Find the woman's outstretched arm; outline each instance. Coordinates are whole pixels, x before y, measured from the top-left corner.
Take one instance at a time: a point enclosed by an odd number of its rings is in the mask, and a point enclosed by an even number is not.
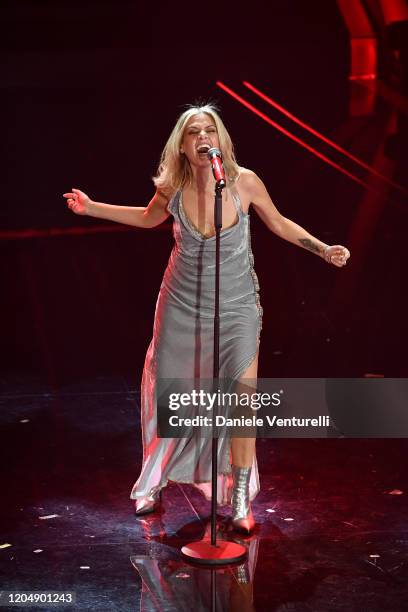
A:
[[[145,228],[155,227],[164,221],[169,215],[167,209],[168,199],[161,192],[157,191],[151,200],[147,207],[120,206],[93,201],[82,191],[78,189],[71,189],[73,191],[63,194],[67,201],[68,206],[75,214],[91,216],[133,226]]]
[[[273,203],[263,183],[256,174],[249,170],[245,170],[242,175],[242,186],[255,209],[257,213],[269,229],[282,238],[308,250],[320,256],[328,262],[340,267],[344,266],[350,256],[349,250],[345,247],[341,245],[335,245],[329,246],[313,236],[302,227],[291,220],[281,215]]]

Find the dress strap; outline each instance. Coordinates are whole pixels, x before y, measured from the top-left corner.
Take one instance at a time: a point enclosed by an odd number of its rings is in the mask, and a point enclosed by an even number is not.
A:
[[[180,189],[173,194],[166,207],[167,211],[174,216],[175,212],[177,212],[178,206],[178,202],[180,198],[181,193]]]
[[[230,188],[230,190],[233,202],[239,216],[244,213],[243,212],[241,202],[238,192],[235,187]]]

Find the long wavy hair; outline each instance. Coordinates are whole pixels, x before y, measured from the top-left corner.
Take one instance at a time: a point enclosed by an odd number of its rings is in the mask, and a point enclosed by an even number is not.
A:
[[[191,182],[193,177],[190,164],[186,156],[180,153],[180,149],[186,125],[190,118],[198,114],[204,113],[210,116],[214,122],[218,133],[220,148],[223,158],[223,163],[228,186],[238,179],[240,169],[235,158],[233,143],[227,130],[218,113],[218,109],[211,103],[191,106],[180,115],[161,154],[160,162],[156,176],[152,178],[156,188],[169,198],[175,192]]]

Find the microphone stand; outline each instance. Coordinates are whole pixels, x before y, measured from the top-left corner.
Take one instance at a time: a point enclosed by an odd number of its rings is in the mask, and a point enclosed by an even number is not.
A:
[[[212,487],[211,510],[211,540],[205,539],[185,545],[181,550],[182,554],[187,560],[204,565],[222,565],[242,562],[247,554],[247,548],[234,542],[222,540],[217,543],[216,532],[217,490],[218,466],[218,441],[215,415],[213,412],[212,423]],[[214,334],[213,361],[213,392],[217,393],[219,382],[219,344],[220,328],[219,305],[220,277],[220,260],[222,217],[222,190],[226,185],[225,179],[216,180],[214,208],[214,220],[216,243],[215,274]]]

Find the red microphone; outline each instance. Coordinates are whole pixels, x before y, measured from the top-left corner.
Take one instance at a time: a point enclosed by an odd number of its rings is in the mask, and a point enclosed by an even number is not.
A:
[[[220,150],[214,147],[208,150],[207,154],[212,166],[213,175],[218,187],[222,188],[226,186],[226,180],[224,168],[222,162],[222,155]]]

